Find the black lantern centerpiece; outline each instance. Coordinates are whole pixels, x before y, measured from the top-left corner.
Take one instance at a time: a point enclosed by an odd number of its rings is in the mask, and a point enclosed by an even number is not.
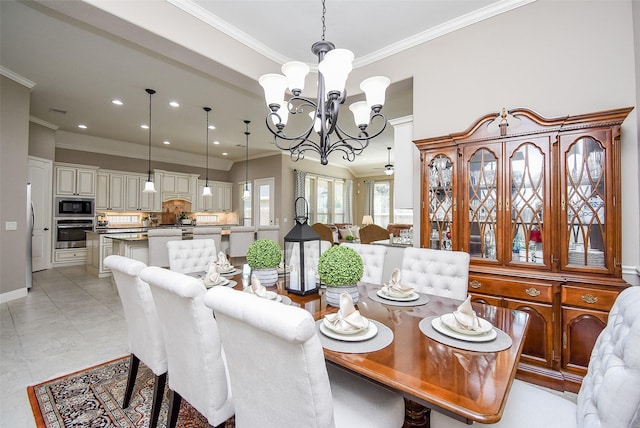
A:
[[[316,274],[317,266],[313,265],[307,265],[309,255],[314,254],[319,255],[321,242],[318,234],[307,224],[308,218],[308,206],[306,200],[302,197],[298,197],[295,202],[296,213],[294,226],[287,234],[284,238],[284,261],[285,269],[289,268],[289,274],[284,276],[285,280],[285,288],[287,292],[299,295],[307,295],[318,291],[318,286],[316,282]],[[298,215],[297,209],[299,200],[304,201],[305,211],[305,215]]]

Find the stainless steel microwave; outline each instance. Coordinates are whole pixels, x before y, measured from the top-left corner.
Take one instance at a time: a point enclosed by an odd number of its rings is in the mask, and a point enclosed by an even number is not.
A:
[[[75,198],[57,197],[55,200],[55,217],[93,217],[95,213],[95,200],[90,198]]]

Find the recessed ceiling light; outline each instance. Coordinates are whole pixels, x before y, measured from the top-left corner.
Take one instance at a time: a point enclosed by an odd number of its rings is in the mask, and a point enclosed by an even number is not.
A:
[[[121,100],[117,99],[113,99],[112,102],[112,104],[120,106],[124,105],[123,104],[123,102]]]
[[[172,144],[171,143],[170,141],[164,141],[163,144],[168,145]]]
[[[78,127],[79,128],[83,129],[87,129],[87,126],[83,124],[79,124]]]
[[[213,141],[214,146],[215,145],[219,145],[220,143],[220,142],[216,140],[217,141]]]
[[[149,129],[148,125],[144,124],[143,124],[139,126],[143,129]]]
[[[176,101],[172,101],[168,104],[171,106],[174,107],[178,107],[181,105]]]
[[[229,154],[227,152],[223,152],[222,154],[223,156],[227,156]]]
[[[214,130],[217,128],[213,125],[209,125],[208,128],[212,130]]]

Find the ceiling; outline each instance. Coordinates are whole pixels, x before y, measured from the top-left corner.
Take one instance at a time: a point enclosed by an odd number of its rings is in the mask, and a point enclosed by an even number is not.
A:
[[[4,74],[14,73],[33,82],[31,101],[31,116],[60,130],[135,144],[140,149],[148,144],[148,131],[139,126],[148,122],[149,98],[144,88],[157,90],[152,100],[152,137],[154,150],[170,155],[172,150],[204,156],[206,135],[204,106],[213,107],[209,121],[217,127],[209,133],[209,140],[221,143],[209,146],[211,168],[228,169],[233,162],[245,159],[245,119],[250,120],[249,157],[254,158],[277,152],[264,124],[266,112],[262,91],[251,70],[231,70],[210,58],[204,58],[181,46],[133,25],[125,20],[109,15],[86,2],[1,0],[0,64]],[[401,50],[531,1],[527,0],[422,0],[366,1],[328,0],[326,6],[326,39],[355,52],[354,67],[361,67]],[[320,39],[322,6],[319,0],[266,1],[210,0],[168,0],[160,5],[177,19],[187,16],[196,25],[206,25],[242,43],[242,49],[251,49],[275,63],[272,72],[279,72],[278,65],[292,59],[304,61],[313,66],[317,60],[310,51],[311,44]],[[387,160],[387,146],[393,146],[393,129],[389,127],[356,161],[348,165],[335,154],[329,159],[331,164],[346,165],[357,176],[379,174]],[[412,114],[412,81],[392,82],[383,112],[389,120]],[[351,130],[351,116],[349,112],[340,119],[349,122],[345,127]],[[113,98],[121,99],[125,105],[117,106],[110,103]],[[307,87],[315,86],[313,73],[307,79]],[[167,105],[173,99],[181,104],[176,108]],[[86,130],[77,128],[80,123],[86,124]],[[215,46],[221,53],[226,46]]]

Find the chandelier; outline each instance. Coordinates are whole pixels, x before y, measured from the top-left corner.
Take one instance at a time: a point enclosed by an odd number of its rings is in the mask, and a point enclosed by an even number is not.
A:
[[[386,129],[387,121],[381,110],[385,101],[385,92],[390,83],[390,79],[383,76],[370,77],[360,84],[360,88],[365,94],[367,100],[353,103],[349,108],[353,113],[355,124],[359,129],[358,135],[351,135],[338,124],[340,105],[344,103],[347,97],[345,86],[348,75],[351,71],[354,54],[346,49],[336,49],[334,44],[325,40],[325,17],[326,11],[325,0],[322,0],[322,39],[312,45],[312,51],[318,58],[318,86],[317,99],[313,100],[302,96],[306,76],[309,72],[309,65],[296,61],[284,64],[281,69],[283,74],[265,74],[259,78],[259,83],[264,89],[266,102],[270,110],[266,118],[266,126],[274,136],[274,143],[279,149],[289,151],[293,162],[303,158],[307,150],[319,153],[321,164],[326,165],[330,154],[334,152],[342,152],[343,159],[352,162],[369,144],[370,140],[381,134]],[[290,115],[300,117],[308,122],[301,133],[296,135],[289,135],[284,132]],[[373,134],[367,131],[369,124],[375,120],[379,127]],[[287,101],[284,96],[287,87],[292,95]]]

